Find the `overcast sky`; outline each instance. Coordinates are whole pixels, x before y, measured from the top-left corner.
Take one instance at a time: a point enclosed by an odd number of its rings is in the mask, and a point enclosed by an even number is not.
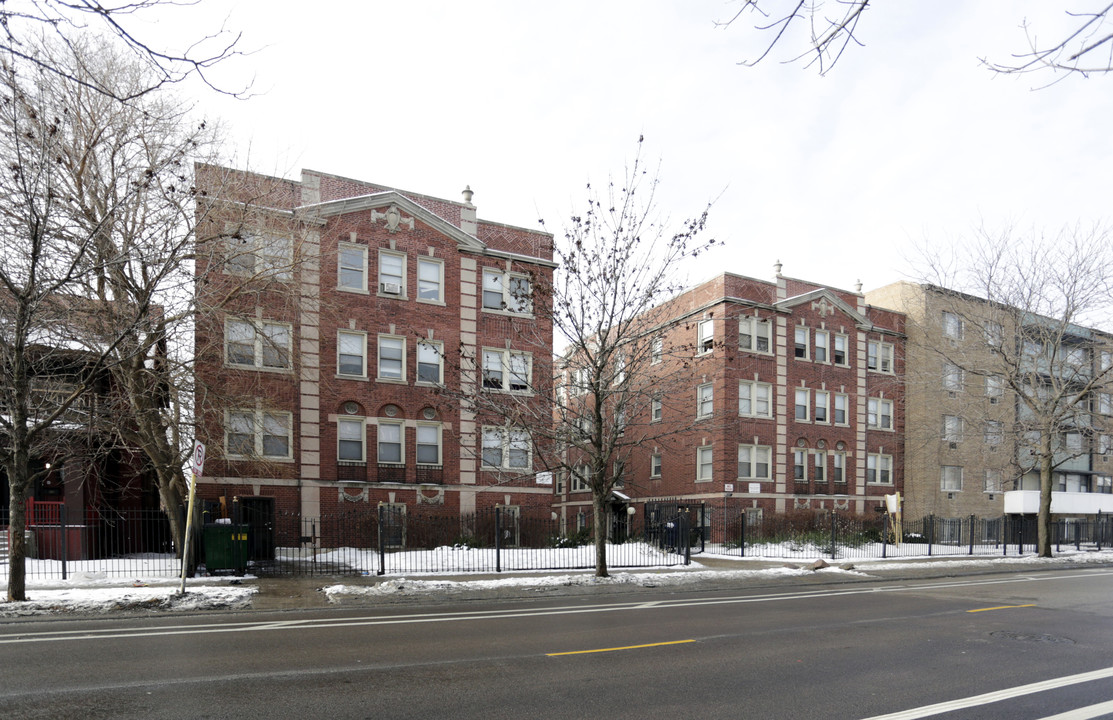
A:
[[[243,0],[175,11],[174,16],[206,14],[204,28],[222,20],[244,32],[244,47],[260,49],[237,66],[255,73],[255,97],[242,103],[199,93],[204,111],[227,122],[241,167],[294,178],[304,167],[454,199],[470,184],[480,217],[532,228],[541,216],[553,232],[581,198],[586,181],[600,183],[621,170],[644,134],[646,155],[660,163],[659,206],[677,220],[714,201],[709,231],[726,245],[688,270],[693,281],[725,271],[766,278],[779,258],[786,274],[850,289],[859,278],[867,290],[916,274],[907,261],[918,243],[948,244],[960,240],[981,224],[995,230],[1011,224],[1024,233],[1108,220],[1113,77],[1073,78],[1040,90],[1053,76],[997,76],[978,59],[1004,60],[1027,47],[1021,23],[1027,18],[1047,37],[1066,24],[1063,7],[1088,3],[889,1],[872,5],[857,30],[864,47],[852,48],[825,78],[798,64],[782,64],[787,48],[754,69],[740,66],[761,39],[743,22],[724,30],[713,23],[731,15],[734,5],[724,0],[511,2],[383,1],[315,3]],[[189,25],[179,18],[158,28],[186,37]]]

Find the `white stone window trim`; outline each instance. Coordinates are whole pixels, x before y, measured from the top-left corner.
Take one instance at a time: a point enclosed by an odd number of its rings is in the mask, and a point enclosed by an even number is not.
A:
[[[261,372],[267,372],[287,374],[293,371],[293,324],[286,322],[238,316],[225,316],[224,333],[223,362],[224,367],[235,369],[248,369]],[[252,342],[253,346],[253,364],[229,362],[229,346],[231,339],[231,326],[234,322],[251,327],[253,334]],[[264,346],[268,343],[266,329],[269,326],[285,328],[288,341],[285,351],[286,364],[282,366],[272,366],[264,365]]]
[[[444,260],[435,256],[417,256],[417,291],[415,299],[419,303],[442,306],[446,305],[445,299],[446,295],[445,283]],[[435,266],[437,267],[438,277],[437,284],[439,297],[435,299],[421,298],[421,292],[422,283],[430,281],[421,279],[422,267]]]
[[[376,352],[376,381],[384,383],[403,384],[407,383],[407,345],[405,336],[381,333],[377,335]],[[382,352],[383,344],[383,340],[400,342],[401,346],[401,378],[394,378],[382,375],[383,361]]]
[[[258,406],[254,408],[229,408],[224,410],[224,449],[226,458],[234,460],[248,460],[260,462],[293,462],[293,412],[271,409]],[[230,419],[233,414],[242,415],[251,415],[252,421],[252,441],[254,452],[250,455],[243,455],[232,453],[229,449],[228,437],[231,426]],[[286,442],[287,454],[281,455],[264,455],[264,438],[266,434],[266,426],[267,416],[282,417],[286,419]]]
[[[368,278],[369,274],[368,259],[368,250],[367,245],[339,242],[337,252],[337,263],[336,268],[337,272],[336,287],[337,291],[342,292],[361,294],[368,294]],[[361,286],[357,288],[341,284],[341,279],[344,267],[343,260],[344,251],[352,251],[359,252],[362,260],[361,275]]]
[[[379,297],[408,300],[407,263],[408,259],[405,253],[385,248],[378,248],[378,261],[376,269],[376,293]],[[401,259],[401,269],[399,281],[386,281],[383,277],[383,257]],[[398,292],[392,292],[396,285]]]
[[[336,377],[340,379],[355,379],[364,380],[368,379],[367,369],[367,332],[363,331],[342,329],[337,331],[336,352]],[[361,370],[360,374],[345,373],[341,371],[341,336],[358,337],[361,344]]]

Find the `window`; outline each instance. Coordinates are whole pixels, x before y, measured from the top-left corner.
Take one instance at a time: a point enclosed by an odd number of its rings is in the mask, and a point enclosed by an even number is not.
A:
[[[1103,350],[1100,353],[1099,366],[1099,370],[1103,372],[1110,370],[1113,366],[1113,351]]]
[[[834,337],[834,345],[833,360],[835,364],[845,366],[849,363],[847,350],[848,346],[848,339],[846,335],[836,334]]]
[[[1094,486],[1092,491],[1095,493],[1108,494],[1113,493],[1113,477],[1106,475],[1095,475],[1093,478]]]
[[[984,441],[986,445],[993,447],[1000,445],[1003,441],[1004,431],[1004,424],[1000,421],[986,420],[984,431]]]
[[[529,314],[532,310],[532,291],[530,282],[527,276],[510,274],[489,268],[483,270],[483,285],[482,298],[483,308],[489,310],[501,310],[518,314]]]
[[[654,454],[650,456],[650,477],[655,478],[661,477],[662,471],[662,456],[659,454]]]
[[[709,384],[705,384],[698,387],[697,392],[697,417],[703,418],[713,415],[713,385]]]
[[[617,433],[620,436],[624,434],[626,426],[626,411],[625,407],[616,407],[614,414],[614,426]]]
[[[697,473],[696,482],[708,482],[712,480],[713,473],[712,452],[712,448],[707,446],[697,448]]]
[[[416,461],[418,465],[441,465],[441,425],[421,423],[416,426]]]
[[[772,450],[770,446],[750,445],[740,445],[738,452],[738,479],[765,480],[771,480],[771,458]]]
[[[404,464],[404,428],[403,423],[399,422],[380,420],[378,424],[378,464]]]
[[[1002,474],[1001,470],[991,469],[986,469],[984,479],[984,486],[983,491],[986,493],[996,494],[1002,492],[1003,485]]]
[[[402,338],[379,335],[378,340],[378,378],[388,380],[405,380],[405,340]]]
[[[829,332],[817,330],[815,333],[814,345],[814,361],[824,363],[828,362],[829,342]]]
[[[1098,412],[1104,415],[1113,415],[1113,394],[1107,393],[1099,393],[1097,396],[1097,408]]]
[[[984,334],[986,343],[992,347],[1001,347],[1003,342],[1003,328],[1001,324],[993,321],[987,321],[984,325]]]
[[[744,317],[739,319],[739,345],[740,349],[759,353],[768,354],[772,353],[772,322],[754,317]]]
[[[769,418],[773,417],[772,388],[771,384],[752,381],[739,381],[739,415],[750,417],[762,417]]]
[[[528,392],[531,387],[531,375],[532,357],[530,353],[516,352],[508,350],[483,349],[483,387],[488,389],[519,392]]]
[[[348,332],[342,331],[338,333],[337,348],[337,374],[356,377],[366,377],[366,367],[365,363],[366,351],[366,334],[361,332]]]
[[[942,326],[943,334],[947,337],[956,340],[962,339],[964,334],[964,328],[962,319],[956,314],[945,311],[942,314]]]
[[[818,483],[825,483],[827,480],[827,469],[826,454],[822,451],[818,451],[813,454],[815,469],[814,479]]]
[[[835,393],[834,398],[834,423],[837,425],[848,425],[848,412],[849,400],[846,394]]]
[[[1000,398],[1003,394],[1004,386],[1004,381],[1002,377],[997,375],[987,375],[985,378],[985,391],[986,395],[990,400],[990,404],[997,404]]]
[[[614,374],[612,384],[616,386],[621,385],[625,382],[626,377],[625,373],[626,361],[625,356],[621,353],[617,353],[614,358]]]
[[[951,392],[958,392],[962,390],[964,383],[964,373],[962,369],[951,363],[944,363],[943,370],[943,386],[946,391]]]
[[[809,417],[810,391],[807,389],[799,388],[795,390],[795,419],[798,421],[808,421]]]
[[[654,364],[662,362],[663,352],[663,338],[659,336],[652,338],[651,345],[651,362]]]
[[[1110,453],[1111,447],[1111,436],[1108,434],[1100,434],[1098,437],[1097,451],[1099,454],[1106,455]]]
[[[794,357],[798,359],[808,359],[809,355],[808,351],[809,347],[809,330],[805,327],[796,327],[794,334]]]
[[[806,473],[806,461],[808,454],[808,450],[797,449],[793,451],[793,474],[794,480],[801,482],[806,482],[807,478]]]
[[[653,397],[651,400],[651,420],[656,423],[662,419],[662,403],[659,397]]]
[[[846,483],[846,478],[845,470],[846,468],[846,452],[836,452],[831,454],[831,474],[833,482],[838,483]]]
[[[884,373],[893,373],[893,344],[871,341],[867,343],[867,367],[872,370]]]
[[[713,320],[709,319],[705,319],[697,322],[697,354],[703,354],[711,352],[714,346],[714,331]]]
[[[441,261],[419,256],[417,263],[417,300],[421,302],[444,303],[443,286],[443,265]]]
[[[232,274],[265,277],[284,281],[291,280],[293,276],[293,244],[291,238],[263,234],[243,233],[228,240],[228,253],[225,263],[225,272]]]
[[[867,483],[871,484],[892,485],[892,457],[888,455],[872,453],[867,455]]]
[[[943,466],[941,469],[941,483],[940,487],[941,491],[950,492],[962,491],[963,487],[963,467],[959,466]]]
[[[876,429],[893,430],[893,400],[878,398],[869,398],[867,405],[867,426]]]
[[[1069,432],[1065,434],[1065,446],[1068,451],[1074,453],[1078,453],[1082,451],[1083,447],[1082,437],[1081,433],[1075,432]]]
[[[341,461],[366,462],[364,423],[362,419],[353,419],[343,418],[338,420],[337,430],[338,438],[337,458]]]
[[[225,323],[226,359],[227,364],[232,365],[264,369],[287,369],[291,367],[292,330],[290,324],[264,321],[252,321],[228,318]]]
[[[442,344],[420,340],[417,345],[417,383],[443,384],[443,363]]]
[[[962,417],[951,415],[943,415],[943,428],[942,433],[944,442],[949,443],[952,447],[963,440],[964,423]]]
[[[358,245],[352,245],[341,243],[338,248],[337,288],[341,290],[361,292],[367,292],[367,247]]]
[[[830,414],[829,409],[830,397],[830,393],[826,391],[821,391],[817,390],[815,393],[815,402],[814,421],[818,423],[826,423],[830,422]]]
[[[588,482],[590,471],[587,465],[580,465],[571,470],[571,475],[572,479],[571,488],[571,492],[584,492],[590,489]]]
[[[229,457],[259,457],[271,459],[290,459],[292,444],[292,414],[285,412],[277,412],[257,410],[236,410],[227,412],[226,427],[226,451]]]
[[[380,294],[405,297],[406,293],[406,256],[383,250],[379,250],[379,268],[378,277]]]
[[[482,466],[486,468],[499,468],[513,470],[528,470],[531,465],[531,453],[528,433],[524,430],[519,428],[493,427],[484,427],[482,437]]]

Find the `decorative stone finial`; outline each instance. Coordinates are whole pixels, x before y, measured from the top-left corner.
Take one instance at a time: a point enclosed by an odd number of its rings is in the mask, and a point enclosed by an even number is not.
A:
[[[857,294],[861,294],[863,285],[860,279],[856,281],[855,287],[855,291]]]
[[[465,203],[471,204],[473,195],[473,191],[471,189],[469,184],[462,192]]]
[[[780,277],[782,270],[782,265],[778,258],[774,265],[775,276]]]

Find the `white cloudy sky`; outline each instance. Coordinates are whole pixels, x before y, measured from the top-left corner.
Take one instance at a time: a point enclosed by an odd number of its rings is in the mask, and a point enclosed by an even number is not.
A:
[[[980,65],[979,57],[1002,60],[1027,46],[1020,24],[1027,18],[1047,37],[1065,24],[1064,7],[1084,8],[1094,2],[885,0],[868,11],[857,32],[865,47],[852,49],[829,76],[779,62],[786,50],[753,70],[736,64],[752,54],[756,35],[742,24],[724,30],[713,23],[732,14],[728,0],[520,2],[419,0],[316,3],[244,0],[209,4],[203,12],[245,32],[244,47],[260,49],[238,65],[255,73],[256,98],[242,102],[202,96],[206,111],[227,121],[238,148],[237,164],[292,177],[305,167],[456,199],[469,183],[481,217],[533,228],[540,216],[556,231],[589,179],[597,183],[622,168],[643,133],[647,155],[661,162],[660,208],[678,219],[715,200],[709,231],[727,244],[689,272],[694,281],[724,270],[766,278],[779,258],[786,273],[850,289],[859,277],[868,290],[911,274],[906,258],[916,243],[954,243],[982,223],[993,230],[1012,224],[1021,232],[1106,221],[1111,154],[1107,122],[1113,115],[1113,77],[1073,78],[1034,92],[1052,77],[996,76]],[[188,24],[163,20],[158,27],[187,37]]]

